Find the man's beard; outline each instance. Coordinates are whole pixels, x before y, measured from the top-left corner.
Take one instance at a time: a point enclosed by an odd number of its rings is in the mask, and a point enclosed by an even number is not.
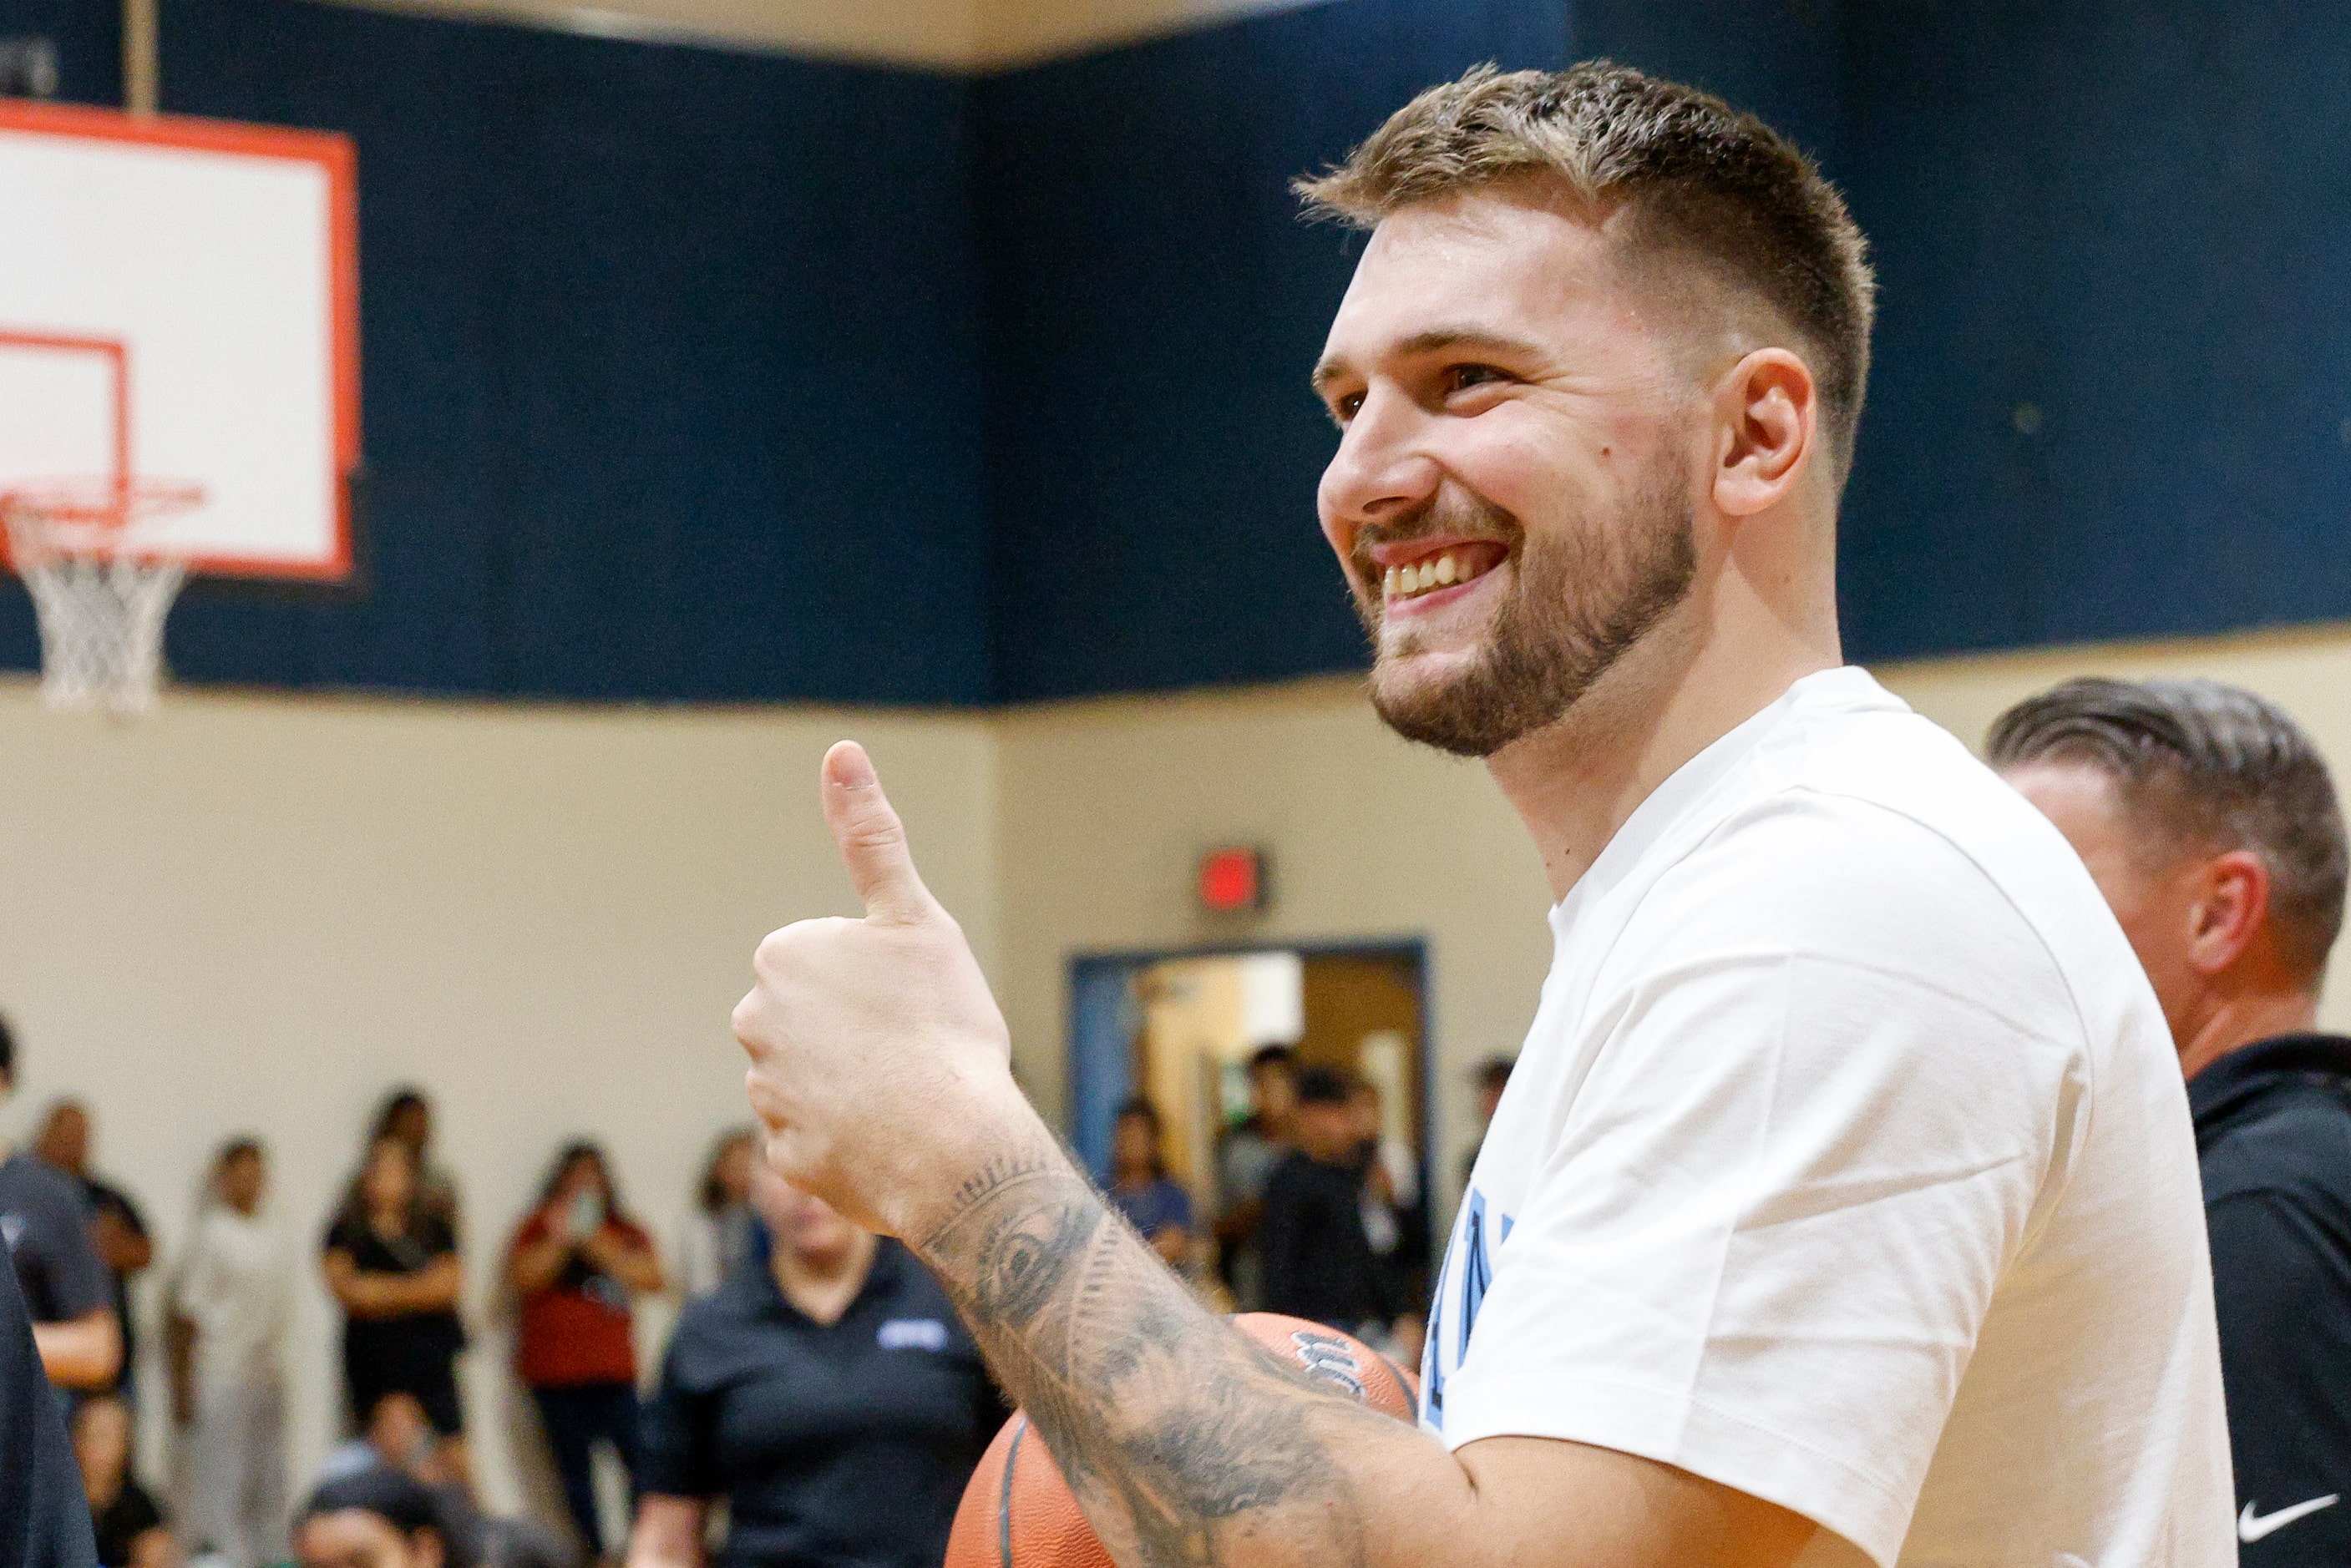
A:
[[[1619,515],[1604,521],[1586,516],[1540,540],[1517,526],[1505,513],[1479,500],[1468,514],[1440,499],[1416,518],[1376,530],[1379,542],[1442,534],[1517,540],[1509,597],[1491,618],[1487,644],[1466,673],[1441,684],[1399,692],[1386,691],[1375,666],[1371,690],[1374,709],[1390,727],[1405,737],[1461,756],[1483,758],[1557,721],[1689,593],[1697,571],[1687,484],[1662,470],[1635,491]],[[1378,668],[1418,651],[1418,639],[1408,633],[1392,649],[1381,638],[1384,604],[1359,600],[1358,608],[1374,639]],[[1381,575],[1358,550],[1358,569],[1375,590]]]

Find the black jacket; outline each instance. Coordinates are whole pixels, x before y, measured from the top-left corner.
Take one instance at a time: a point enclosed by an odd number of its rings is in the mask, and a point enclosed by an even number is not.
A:
[[[2235,1051],[2199,1074],[2189,1084],[2211,1246],[2222,1366],[2236,1480],[2241,1562],[2251,1568],[2351,1564],[2351,1038],[2300,1034],[2274,1039]]]
[[[1263,1263],[1263,1294],[1266,1310],[1313,1321],[1353,1334],[1368,1322],[1385,1324],[1397,1314],[1392,1282],[1371,1246],[1363,1223],[1361,1171],[1318,1162],[1295,1149],[1276,1168],[1267,1183],[1259,1240]]]
[[[0,1568],[95,1568],[95,1547],[91,1517],[64,1424],[61,1404],[46,1378],[33,1337],[30,1319],[13,1269],[0,1265]]]

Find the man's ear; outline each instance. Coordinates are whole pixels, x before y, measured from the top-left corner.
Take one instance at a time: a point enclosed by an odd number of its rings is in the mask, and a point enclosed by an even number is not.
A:
[[[1742,517],[1762,513],[1792,494],[1819,438],[1817,392],[1811,371],[1802,358],[1783,348],[1765,348],[1747,353],[1718,381],[1714,399],[1719,453],[1712,484],[1715,506],[1727,516]]]
[[[2265,863],[2253,852],[2234,849],[2204,861],[2197,870],[2198,884],[2189,909],[2188,961],[2200,974],[2210,976],[2223,972],[2236,962],[2267,921],[2273,881]]]

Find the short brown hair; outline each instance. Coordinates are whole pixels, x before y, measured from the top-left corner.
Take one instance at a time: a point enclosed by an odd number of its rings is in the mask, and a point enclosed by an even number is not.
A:
[[[1987,741],[1987,758],[2002,772],[2043,762],[2090,767],[2107,776],[2122,811],[2149,840],[2138,847],[2168,857],[2183,852],[2247,850],[2259,856],[2272,875],[2271,918],[2288,960],[2314,981],[2322,971],[2343,923],[2347,882],[2345,821],[2325,763],[2307,736],[2281,709],[2249,691],[2206,680],[2124,680],[2078,678],[2013,705],[1995,721]]]
[[[1867,379],[1876,286],[1864,238],[1838,192],[1799,150],[1760,120],[1702,91],[1603,60],[1581,63],[1564,71],[1501,73],[1489,64],[1419,95],[1332,170],[1295,185],[1313,213],[1368,229],[1402,208],[1534,172],[1557,175],[1589,202],[1630,204],[1644,222],[1634,232],[1643,248],[1696,253],[1768,304],[1813,349],[1825,424],[1841,471],[1849,464]]]

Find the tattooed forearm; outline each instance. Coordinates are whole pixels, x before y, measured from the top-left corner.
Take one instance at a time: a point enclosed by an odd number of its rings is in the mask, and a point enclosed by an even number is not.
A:
[[[919,1250],[954,1296],[993,1367],[1040,1430],[1105,1543],[1128,1568],[1217,1564],[1232,1568],[1352,1568],[1367,1561],[1358,1497],[1338,1453],[1341,1443],[1404,1430],[1387,1417],[1312,1386],[1206,1312],[1057,1152],[1030,1160],[1003,1160],[964,1184],[953,1210]]]

